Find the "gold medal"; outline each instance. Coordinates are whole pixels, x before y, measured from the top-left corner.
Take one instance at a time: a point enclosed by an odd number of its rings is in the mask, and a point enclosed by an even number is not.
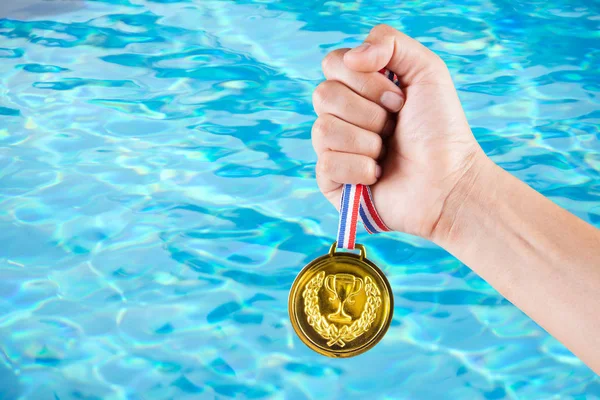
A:
[[[336,243],[333,243],[328,254],[315,259],[303,268],[293,283],[289,297],[289,310],[292,326],[299,337],[308,347],[325,356],[340,358],[352,357],[367,351],[378,343],[385,334],[391,322],[393,311],[393,299],[390,285],[382,271],[367,258],[365,247],[359,244],[354,245],[360,250],[360,255],[347,252],[336,252]]]

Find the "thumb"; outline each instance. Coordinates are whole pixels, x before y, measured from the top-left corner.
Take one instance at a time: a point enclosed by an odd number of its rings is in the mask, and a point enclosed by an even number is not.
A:
[[[416,40],[387,25],[374,26],[363,44],[345,53],[344,62],[347,67],[353,70],[361,72],[375,72],[387,68],[397,74],[400,79],[401,86],[407,86],[417,83],[424,78],[433,76],[437,78],[449,75],[443,61],[434,53]]]

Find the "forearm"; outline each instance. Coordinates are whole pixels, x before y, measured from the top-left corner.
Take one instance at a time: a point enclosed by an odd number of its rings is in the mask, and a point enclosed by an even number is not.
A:
[[[555,204],[487,159],[483,157],[466,174],[447,200],[432,239],[457,257],[566,346],[593,369],[600,374],[600,231]]]

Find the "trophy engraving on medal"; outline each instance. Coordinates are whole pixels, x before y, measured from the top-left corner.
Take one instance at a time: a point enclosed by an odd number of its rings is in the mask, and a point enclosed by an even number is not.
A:
[[[333,295],[328,299],[331,301],[339,300],[338,310],[334,313],[328,315],[328,319],[331,321],[344,324],[348,324],[352,322],[352,317],[345,312],[344,307],[347,303],[350,305],[354,303],[353,297],[361,291],[363,286],[363,280],[351,274],[339,273],[340,274],[328,275],[325,279],[325,288]]]
[[[305,311],[308,323],[322,338],[327,340],[326,345],[330,347],[336,345],[342,348],[349,342],[353,341],[367,332],[376,319],[382,302],[381,293],[374,283],[372,278],[368,276],[364,279],[365,305],[359,318],[355,320],[344,312],[343,307],[351,298],[359,293],[363,287],[363,279],[347,273],[333,274],[327,275],[322,271],[313,277],[306,285],[302,295],[305,301]],[[340,300],[338,311],[325,317],[321,313],[319,305],[319,290],[324,286],[328,292],[334,292],[336,297],[329,297],[330,302],[336,298]],[[336,321],[331,324],[326,320]],[[336,324],[341,322],[340,326]]]
[[[382,338],[389,326],[393,315],[393,300],[391,288],[382,271],[366,257],[366,251],[362,245],[356,244],[361,253],[336,252],[336,243],[333,243],[328,254],[314,260],[305,266],[292,285],[288,305],[293,328],[305,344],[321,354],[332,357],[350,357],[363,353],[376,344]]]

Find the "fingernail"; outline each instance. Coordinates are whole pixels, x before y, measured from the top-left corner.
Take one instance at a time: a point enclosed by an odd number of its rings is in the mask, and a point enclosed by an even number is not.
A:
[[[403,98],[399,94],[389,91],[385,91],[381,97],[381,103],[387,108],[391,111],[396,112],[401,109],[404,102]]]
[[[381,166],[377,165],[377,167],[376,165],[375,175],[378,180],[382,174],[382,170]]]
[[[366,42],[355,48],[350,50],[350,52],[357,53],[361,53],[368,49],[371,45],[369,45],[371,44]]]

